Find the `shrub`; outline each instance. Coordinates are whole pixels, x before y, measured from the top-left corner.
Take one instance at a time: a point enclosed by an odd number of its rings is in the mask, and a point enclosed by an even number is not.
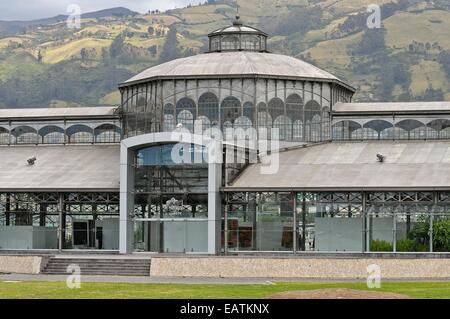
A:
[[[370,245],[370,251],[379,252],[392,251],[393,249],[392,244],[384,240],[380,240],[376,239],[377,240],[371,240]]]
[[[445,219],[447,220],[439,220],[434,222],[433,225],[433,249],[434,251],[443,252],[449,252],[450,250],[450,219]]]
[[[425,244],[416,241],[411,239],[401,239],[403,240],[398,240],[396,243],[396,251],[401,252],[424,252],[428,250],[428,246]]]

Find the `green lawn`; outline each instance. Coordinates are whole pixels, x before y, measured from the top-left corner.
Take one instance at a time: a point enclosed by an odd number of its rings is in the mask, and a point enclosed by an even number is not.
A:
[[[346,288],[368,290],[367,286],[363,283],[288,283],[280,282],[273,285],[269,284],[234,285],[222,284],[155,284],[101,283],[82,283],[81,289],[67,289],[65,282],[0,282],[0,298],[4,299],[21,298],[74,298],[117,298],[121,299],[130,298],[172,298],[176,299],[213,298],[235,299],[242,298],[263,298],[277,292],[296,290],[305,290],[327,288]],[[450,282],[385,282],[378,291],[385,291],[405,294],[414,298],[450,298]]]

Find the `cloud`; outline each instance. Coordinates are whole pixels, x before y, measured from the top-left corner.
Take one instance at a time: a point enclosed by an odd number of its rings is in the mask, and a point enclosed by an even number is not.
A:
[[[190,3],[197,3],[200,1],[194,0],[94,0],[96,1],[88,0],[13,0],[15,1],[0,0],[0,20],[29,20],[50,17],[60,14],[67,14],[67,7],[71,4],[77,4],[81,7],[82,13],[90,12],[103,9],[117,7],[125,7],[129,9],[143,13],[156,9],[165,10],[179,7],[183,7]]]

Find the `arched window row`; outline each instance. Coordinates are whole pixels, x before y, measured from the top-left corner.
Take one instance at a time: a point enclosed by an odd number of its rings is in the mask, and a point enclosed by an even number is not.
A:
[[[169,103],[164,105],[163,127],[164,131],[171,131],[177,127],[182,127],[192,132],[197,121],[204,130],[210,127],[217,127],[225,130],[230,127],[242,125],[237,119],[247,118],[245,126],[259,128],[279,128],[281,140],[288,140],[305,137],[314,141],[330,137],[330,114],[329,107],[321,107],[317,101],[309,101],[304,105],[302,98],[297,94],[290,94],[284,102],[281,98],[274,97],[267,103],[261,102],[254,106],[253,102],[246,101],[242,104],[239,98],[233,96],[229,96],[220,101],[215,93],[207,92],[200,96],[197,103],[189,97],[184,97],[177,101],[176,105]],[[299,123],[305,123],[305,128],[299,128]]]
[[[295,96],[299,99],[303,101],[302,95],[304,95],[306,100],[312,100],[316,101],[312,96],[324,102],[323,104],[329,104],[330,100],[326,95],[317,92],[312,90],[297,88],[289,88],[286,99],[286,103],[288,103],[291,96]],[[230,88],[228,87],[222,87],[222,96],[230,94],[231,96],[235,96],[241,98],[246,101],[254,101],[254,95],[250,94],[248,90],[241,90],[235,87]],[[164,105],[169,103],[173,104],[174,96],[178,96],[185,95],[192,99],[197,95],[198,88],[188,88],[190,89],[175,92],[175,90],[170,90],[174,93],[170,94],[164,94]],[[217,86],[200,86],[201,91],[206,91],[206,93],[202,93],[199,98],[205,94],[213,94],[218,100],[218,92],[219,90]],[[139,98],[139,93],[135,92],[132,96],[128,97],[124,102],[125,105],[132,103],[136,105]],[[268,90],[267,94],[271,95],[277,91],[280,92],[280,88],[272,90]],[[249,90],[252,92],[254,90]]]
[[[19,144],[62,144],[66,143],[70,144],[83,143],[119,143],[121,138],[121,129],[116,124],[110,123],[106,123],[93,127],[83,124],[73,124],[66,127],[51,124],[42,126],[38,129],[27,125],[23,125],[14,127],[9,130],[4,127],[0,127],[0,145]]]
[[[197,103],[189,97],[184,97],[177,101],[176,105],[168,103],[163,106],[163,130],[170,131],[177,129],[183,129],[198,133],[215,126],[225,132],[227,128],[265,128],[269,139],[275,133],[273,129],[277,129],[280,140],[319,141],[330,138],[330,107],[321,107],[318,102],[312,100],[304,104],[302,98],[297,94],[290,94],[284,102],[281,98],[274,97],[267,103],[261,102],[254,106],[253,102],[246,101],[242,104],[239,98],[232,96],[228,96],[220,101],[214,93],[208,92],[201,95]]]
[[[442,119],[433,120],[427,123],[414,119],[404,119],[394,123],[384,120],[372,120],[365,123],[363,125],[351,120],[343,120],[332,125],[332,138],[335,140],[353,140],[351,139],[362,140],[378,139],[403,140],[438,139],[450,139],[450,120]]]

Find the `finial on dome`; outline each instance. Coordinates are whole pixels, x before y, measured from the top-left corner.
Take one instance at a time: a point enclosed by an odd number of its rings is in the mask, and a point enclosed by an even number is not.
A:
[[[242,22],[240,20],[240,16],[238,15],[236,15],[234,22],[233,20],[233,25],[237,26],[241,26],[242,24]]]
[[[241,26],[242,24],[241,20],[240,22],[239,8],[239,4],[238,0],[236,0],[236,8],[237,12],[236,13],[235,20],[233,21],[233,25],[237,26]]]

